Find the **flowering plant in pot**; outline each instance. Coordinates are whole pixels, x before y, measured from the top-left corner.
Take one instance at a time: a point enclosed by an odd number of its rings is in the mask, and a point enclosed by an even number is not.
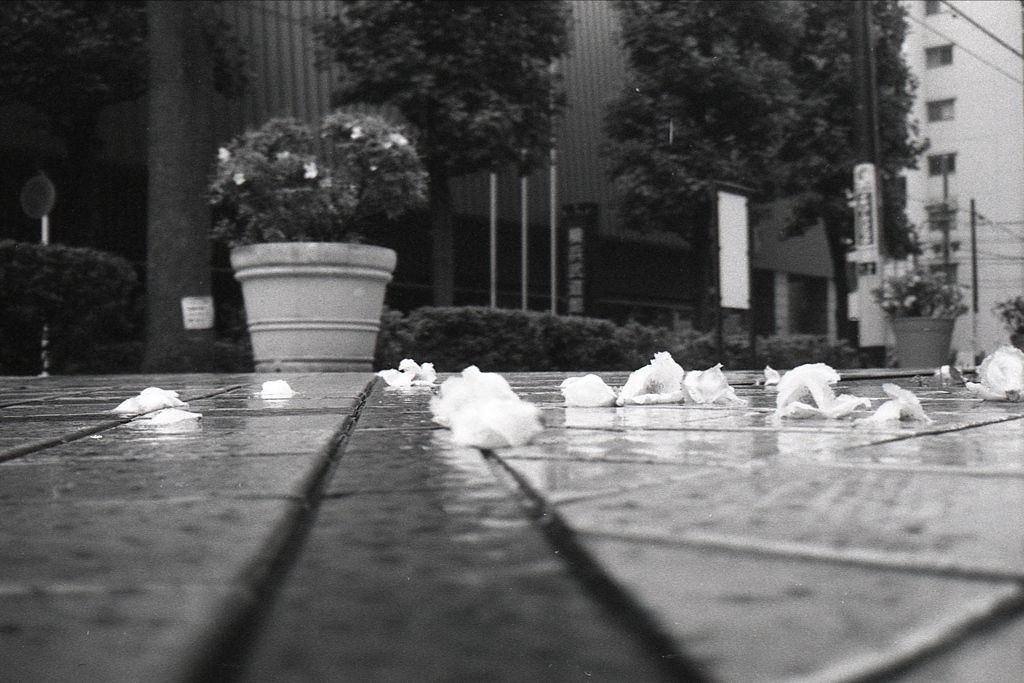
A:
[[[378,110],[343,108],[328,114],[317,127],[288,117],[272,119],[258,129],[248,131],[219,149],[209,196],[214,215],[213,237],[231,246],[231,263],[242,286],[257,371],[370,370],[384,293],[396,263],[395,251],[362,243],[369,232],[384,219],[394,219],[426,202],[427,177],[409,129]]]
[[[1019,348],[1024,348],[1024,296],[1019,295],[997,304],[994,309],[1006,329],[1010,334],[1010,340],[1013,345]]]
[[[950,358],[950,347],[955,319],[967,312],[963,287],[950,280],[944,272],[929,272],[919,268],[915,268],[884,277],[881,286],[872,292],[879,305],[890,317],[894,333],[897,359],[902,367],[931,367],[945,364]]]

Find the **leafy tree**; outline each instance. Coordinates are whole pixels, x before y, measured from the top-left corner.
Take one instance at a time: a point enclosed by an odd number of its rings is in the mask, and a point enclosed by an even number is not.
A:
[[[524,172],[539,163],[550,144],[553,117],[563,106],[559,75],[549,68],[554,60],[567,50],[569,9],[560,0],[354,0],[340,4],[338,13],[318,25],[317,34],[325,51],[320,65],[341,67],[335,104],[364,103],[393,106],[419,130],[418,144],[430,177],[430,206],[433,240],[433,274],[435,303],[453,303],[452,229],[454,209],[448,180],[455,177],[513,163]]]
[[[751,187],[761,196],[771,196],[782,180],[775,160],[798,117],[798,94],[790,76],[789,62],[796,48],[803,11],[791,3],[642,0],[617,2],[630,69],[628,87],[610,107],[607,122],[611,174],[621,194],[624,223],[677,232],[694,246],[702,243],[707,224],[705,219],[686,219],[699,213],[703,217],[710,186],[716,181],[727,181]]]
[[[0,4],[0,43],[3,57],[0,61],[0,104],[19,102],[31,105],[40,116],[39,125],[66,142],[70,156],[94,156],[101,146],[95,128],[101,111],[108,106],[140,97],[146,90],[145,4],[140,0],[119,2],[93,1],[62,2],[39,0],[18,0]]]
[[[752,188],[754,201],[788,197],[798,199],[798,221],[790,228],[797,233],[820,219],[825,225],[837,274],[845,271],[845,254],[852,236],[852,215],[845,196],[852,183],[852,168],[859,159],[854,132],[854,84],[849,3],[812,0],[757,2],[738,0],[641,0],[617,3],[632,77],[627,89],[610,108],[607,121],[612,176],[621,194],[624,219],[630,224],[676,231],[691,242],[697,254],[704,254],[708,192],[712,181],[731,181]],[[914,248],[896,178],[902,169],[913,168],[922,149],[908,120],[915,84],[900,53],[905,27],[904,11],[896,0],[879,0],[871,3],[874,26],[881,139],[880,171],[885,184],[885,221],[888,252],[897,255]],[[845,280],[839,277],[840,320],[845,320]]]
[[[67,152],[67,167],[61,175],[67,180],[58,189],[58,201],[77,210],[65,215],[74,225],[57,225],[67,234],[78,232],[78,242],[89,242],[93,233],[94,194],[91,190],[92,167],[102,148],[97,129],[101,113],[107,106],[137,99],[146,92],[146,41],[144,4],[140,1],[115,2],[19,0],[0,4],[0,105],[18,103],[29,104],[35,114],[34,125],[62,140]]]
[[[66,148],[66,185],[58,189],[61,203],[77,207],[72,219],[78,235],[76,241],[89,242],[93,230],[95,193],[91,182],[95,163],[103,148],[97,129],[102,111],[112,105],[132,101],[146,94],[149,85],[146,4],[143,0],[11,0],[0,3],[0,106],[18,103],[29,105],[35,114],[34,125],[61,140]],[[214,89],[228,96],[240,95],[248,80],[244,65],[244,55],[230,27],[208,2],[190,3],[198,21],[201,38],[214,57]]]
[[[853,240],[853,221],[846,194],[852,185],[852,167],[862,160],[858,152],[854,114],[856,108],[850,23],[850,4],[819,1],[805,2],[804,48],[792,65],[794,79],[804,100],[799,123],[779,157],[786,167],[787,179],[781,194],[797,198],[797,220],[790,228],[791,233],[798,234],[819,220],[824,223],[836,274],[844,272],[846,252]],[[917,160],[927,145],[918,139],[916,123],[909,119],[917,85],[901,52],[906,32],[906,10],[895,0],[876,0],[869,3],[874,35],[879,124],[879,150],[878,171],[881,182],[885,252],[896,259],[918,251],[913,229],[906,217],[906,196],[900,173],[917,167]],[[839,278],[841,319],[845,321],[845,279]]]

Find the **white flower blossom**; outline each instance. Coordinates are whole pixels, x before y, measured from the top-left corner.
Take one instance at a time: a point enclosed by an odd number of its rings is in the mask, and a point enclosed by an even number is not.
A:
[[[574,407],[594,407],[611,406],[615,404],[616,398],[615,392],[606,384],[602,378],[594,374],[589,374],[579,377],[570,377],[561,382],[560,389],[567,405]]]
[[[616,405],[682,402],[686,394],[682,386],[685,370],[673,360],[671,354],[666,351],[656,353],[650,364],[632,372],[620,392],[616,401]]]
[[[440,386],[439,395],[431,398],[430,407],[435,422],[451,429],[453,442],[461,445],[489,448],[524,445],[544,429],[540,410],[535,406],[520,399],[511,388],[506,380],[498,374],[481,372],[476,366],[469,366],[459,375],[448,379]]]
[[[409,143],[408,139],[400,133],[393,133],[389,135],[389,142],[400,147],[408,145]]]
[[[246,182],[246,179],[243,173],[238,172],[233,175],[233,180],[235,184],[240,186]]]
[[[417,364],[413,359],[406,358],[401,361],[397,370],[393,369],[382,370],[377,373],[391,387],[432,386],[436,380],[436,372],[432,363]]]
[[[776,416],[797,418],[818,417],[836,418],[843,417],[859,408],[870,408],[870,399],[847,395],[836,396],[831,386],[840,380],[839,374],[831,367],[823,363],[801,365],[788,371],[780,380],[778,388]],[[813,405],[805,401],[813,401]]]
[[[999,348],[984,360],[978,370],[979,382],[966,382],[966,388],[984,400],[997,401],[1020,401],[1024,394],[1024,352],[1012,346],[1007,345]]]
[[[231,154],[229,150],[224,147],[220,147],[218,151],[218,161],[227,163],[231,158]]]
[[[303,165],[304,171],[304,179],[315,179],[318,174],[318,170],[315,162],[308,162]]]
[[[352,129],[350,138],[353,140],[361,139],[364,135],[362,128],[360,126],[356,126]]]

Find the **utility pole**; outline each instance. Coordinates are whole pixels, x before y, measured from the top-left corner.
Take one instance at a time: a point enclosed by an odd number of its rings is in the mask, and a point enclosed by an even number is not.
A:
[[[952,228],[951,224],[953,219],[950,208],[949,201],[949,157],[945,155],[941,157],[942,164],[943,194],[941,227],[943,235],[942,253],[943,257],[943,270],[949,280],[950,270],[950,232]]]
[[[972,304],[971,308],[972,334],[972,363],[977,363],[977,338],[979,303],[978,280],[977,241],[977,215],[975,199],[971,197],[970,204],[970,232],[971,254],[971,284]]]
[[[856,286],[851,294],[850,310],[857,312],[849,316],[858,320],[858,344],[868,363],[875,366],[884,366],[886,334],[885,316],[873,298],[872,291],[880,286],[884,265],[884,227],[881,220],[881,190],[877,169],[881,159],[876,72],[873,39],[873,24],[868,0],[856,0],[850,3],[850,34],[853,53],[854,76],[855,128],[858,151],[858,162],[854,169],[854,220],[855,250],[847,255],[847,260],[855,266]]]

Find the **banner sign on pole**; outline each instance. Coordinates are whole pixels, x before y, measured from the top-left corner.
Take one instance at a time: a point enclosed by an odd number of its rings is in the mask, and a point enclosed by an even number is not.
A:
[[[853,197],[855,250],[850,260],[862,264],[872,264],[872,266],[857,268],[860,273],[866,274],[877,269],[876,265],[879,258],[879,210],[876,167],[871,163],[856,164],[854,171],[854,182]]]

